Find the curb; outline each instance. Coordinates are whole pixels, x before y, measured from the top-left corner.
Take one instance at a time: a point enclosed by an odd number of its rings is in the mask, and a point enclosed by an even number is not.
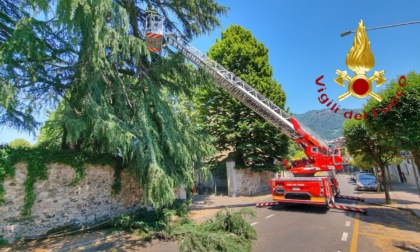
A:
[[[91,240],[74,244],[72,244],[68,246],[64,246],[58,249],[57,251],[70,251],[75,249],[81,247],[89,245],[106,240],[123,236],[124,235],[129,233],[123,232],[117,232],[119,233],[103,236],[105,237],[98,238]]]
[[[255,203],[247,203],[243,204],[235,204],[229,205],[211,206],[207,206],[209,207],[203,206],[204,207],[198,206],[196,207],[192,207],[187,210],[191,211],[202,210],[214,209],[231,208],[244,207],[251,206],[255,206]]]

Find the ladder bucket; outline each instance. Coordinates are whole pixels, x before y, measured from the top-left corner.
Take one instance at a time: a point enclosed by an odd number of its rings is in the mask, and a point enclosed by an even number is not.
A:
[[[155,13],[152,13],[147,15],[146,20],[145,34],[146,46],[149,51],[158,53],[161,52],[163,37],[164,27],[163,25],[165,18]]]

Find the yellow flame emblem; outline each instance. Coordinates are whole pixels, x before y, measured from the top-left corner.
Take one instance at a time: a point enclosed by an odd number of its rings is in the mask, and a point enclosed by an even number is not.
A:
[[[334,79],[337,84],[344,87],[344,83],[347,79],[349,83],[347,92],[339,96],[337,100],[341,101],[351,95],[357,98],[363,98],[369,95],[379,101],[383,101],[379,95],[372,91],[372,83],[376,80],[376,87],[378,87],[384,83],[388,79],[383,77],[385,71],[383,70],[374,72],[373,76],[369,77],[366,76],[366,72],[370,71],[375,66],[375,60],[370,47],[370,43],[368,39],[362,19],[359,23],[354,40],[353,44],[346,58],[346,66],[356,74],[351,78],[346,71],[335,70],[338,77]]]

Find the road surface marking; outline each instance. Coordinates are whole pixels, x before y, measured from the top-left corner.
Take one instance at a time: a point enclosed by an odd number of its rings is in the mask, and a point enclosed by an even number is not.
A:
[[[349,227],[350,225],[350,221],[346,221],[346,222],[345,226]]]
[[[347,241],[348,235],[348,233],[347,232],[343,232],[343,234],[341,240],[343,241]]]
[[[255,223],[249,224],[252,226],[256,225],[258,222],[253,222]]]
[[[265,217],[266,219],[270,218],[274,216],[274,214],[272,214],[270,215]]]
[[[359,231],[359,221],[360,215],[358,214],[355,219],[353,232],[352,239],[351,243],[350,252],[357,252],[358,233]]]

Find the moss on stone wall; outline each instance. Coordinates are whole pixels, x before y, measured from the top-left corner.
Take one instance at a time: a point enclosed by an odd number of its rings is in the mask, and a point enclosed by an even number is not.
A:
[[[70,151],[71,150],[53,150],[40,147],[28,148],[23,147],[19,148],[11,148],[7,146],[2,146],[0,149],[0,205],[4,203],[4,199],[5,191],[3,185],[4,180],[8,177],[14,177],[14,166],[20,162],[27,162],[27,176],[24,184],[25,190],[24,206],[21,215],[27,217],[31,215],[31,208],[35,201],[34,186],[37,180],[44,180],[48,179],[47,172],[47,168],[46,164],[51,163],[61,163],[69,165],[75,169],[76,175],[70,185],[77,184],[84,176],[85,165],[89,164],[106,165],[115,166],[115,159],[112,155],[101,154],[101,155],[91,153]],[[121,169],[120,165],[116,165],[117,170],[114,184],[118,186],[113,186],[113,193],[118,193],[119,188]]]

